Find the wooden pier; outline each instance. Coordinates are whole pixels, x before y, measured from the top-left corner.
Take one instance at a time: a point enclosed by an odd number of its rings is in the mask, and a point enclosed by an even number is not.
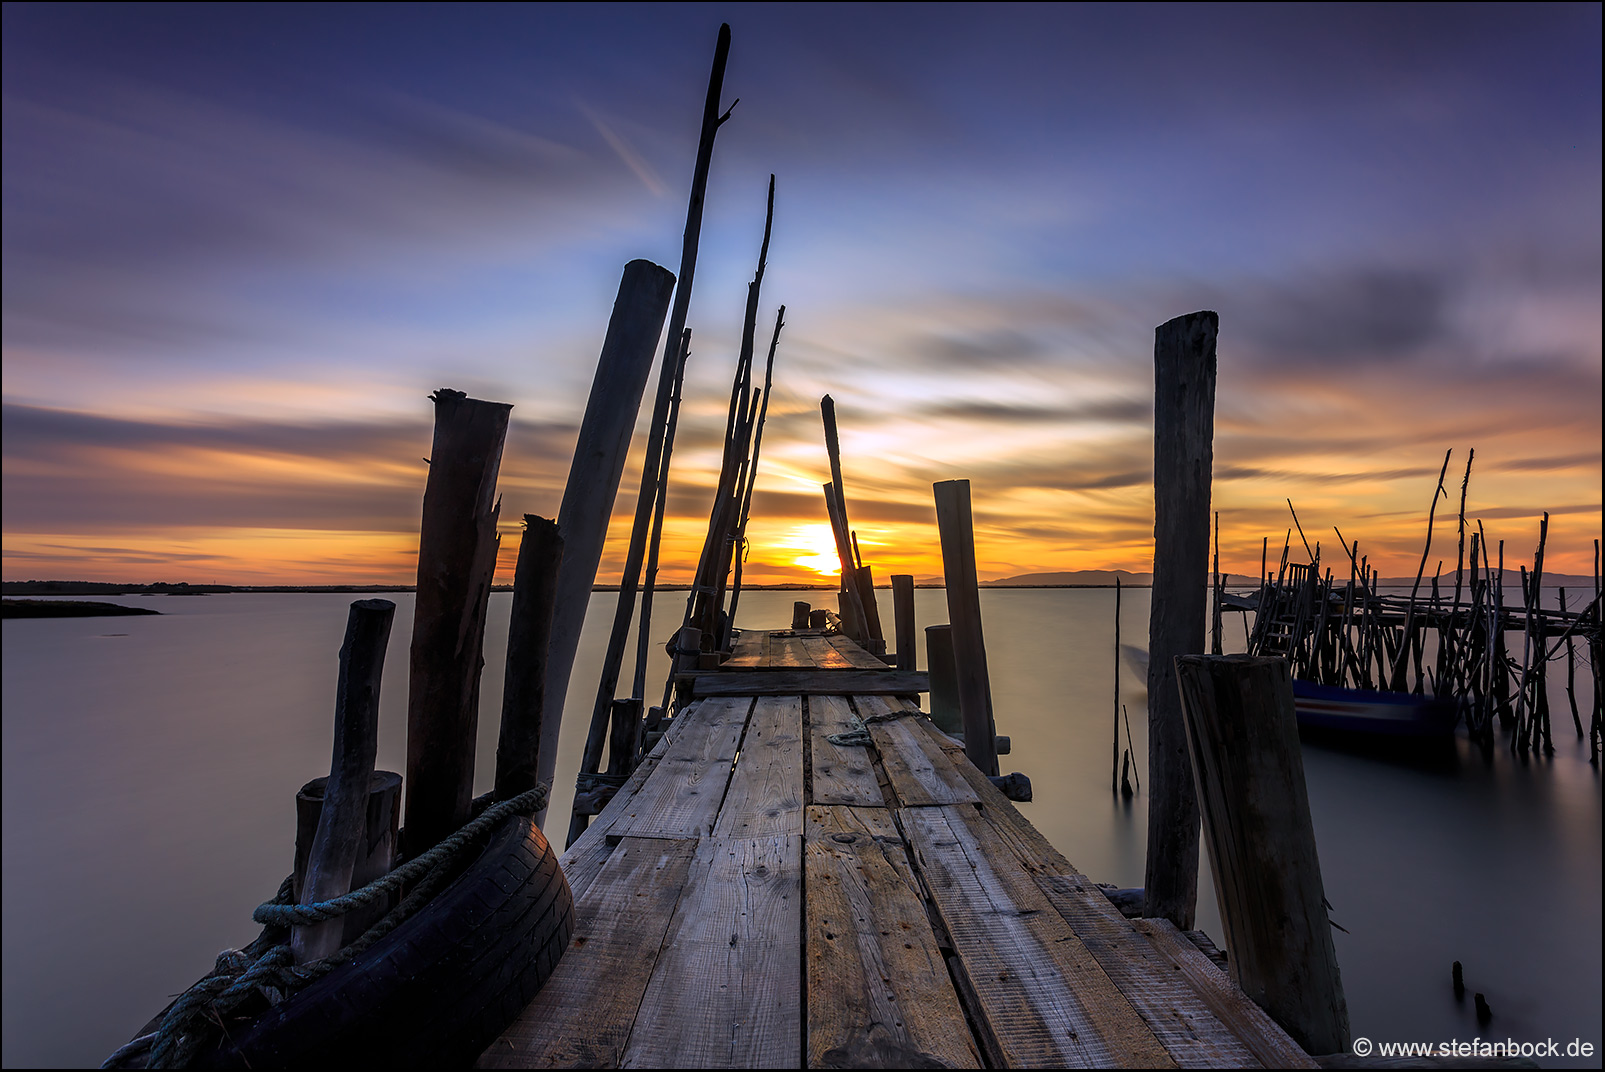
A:
[[[561,862],[577,905],[574,935],[550,979],[516,1021],[480,1058],[480,1067],[1318,1067],[1195,941],[1164,919],[1127,919],[1099,887],[1075,869],[915,705],[925,675],[897,669],[842,635],[781,630],[743,633],[721,666],[689,675],[693,699]]]

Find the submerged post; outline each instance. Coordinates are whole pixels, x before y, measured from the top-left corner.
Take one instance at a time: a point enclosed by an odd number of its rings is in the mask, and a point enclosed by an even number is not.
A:
[[[650,262],[636,259],[625,267],[588,400],[558,518],[564,551],[557,579],[555,608],[546,669],[546,689],[554,716],[542,721],[536,776],[538,782],[550,782],[555,767],[563,706],[578,644],[638,410],[676,279],[670,271]]]
[[[559,567],[563,553],[563,542],[555,521],[527,513],[515,573],[505,670],[502,715],[498,741],[494,790],[496,800],[506,800],[536,787],[538,758],[543,722],[548,708],[546,673]],[[553,717],[560,717],[562,704],[558,697]]]
[[[1289,666],[1284,660],[1266,657],[1184,655],[1174,659],[1190,755],[1234,981],[1310,1054],[1347,1053],[1350,1045],[1348,1015],[1325,900],[1300,750]]]
[[[1149,636],[1150,659],[1148,673],[1150,794],[1145,887],[1145,916],[1166,918],[1183,930],[1193,929],[1196,907],[1200,820],[1174,674],[1174,657],[1205,651],[1213,413],[1216,371],[1217,313],[1204,311],[1173,319],[1155,330],[1155,550]]]
[[[315,903],[350,893],[353,876],[365,841],[369,798],[377,751],[379,699],[384,659],[396,605],[385,599],[366,599],[353,602],[340,654],[331,768],[300,894],[300,903]],[[292,928],[292,947],[297,965],[329,956],[341,947],[345,920],[338,918],[317,924]]]
[[[917,654],[915,648],[916,625],[914,607],[914,579],[912,575],[892,575],[890,579],[893,596],[894,622],[896,653],[896,668],[900,670],[916,670]]]
[[[470,399],[461,392],[441,389],[432,396],[436,406],[435,432],[423,504],[415,608],[410,650],[405,821],[406,852],[410,857],[429,848],[467,821],[471,799],[485,615],[498,549],[495,489],[511,405]]]
[[[938,481],[933,485],[943,560],[959,707],[964,730],[966,755],[982,773],[991,776],[999,774],[995,746],[995,730],[979,604],[969,480]]]

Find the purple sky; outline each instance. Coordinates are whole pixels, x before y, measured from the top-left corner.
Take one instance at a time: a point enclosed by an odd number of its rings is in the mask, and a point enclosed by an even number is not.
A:
[[[1200,307],[1221,312],[1216,492],[1229,564],[1257,567],[1260,535],[1282,536],[1290,496],[1312,527],[1364,536],[1390,572],[1412,569],[1442,452],[1477,447],[1472,508],[1529,555],[1539,510],[1552,510],[1553,568],[1585,570],[1601,525],[1601,15],[1599,6],[406,6],[6,5],[4,9],[4,576],[132,579],[406,579],[428,442],[428,391],[442,385],[516,404],[503,478],[504,518],[554,511],[620,268],[639,255],[675,268],[701,99],[718,22],[734,28],[726,96],[742,98],[718,143],[691,323],[696,332],[675,511],[684,546],[698,542],[769,172],[778,175],[777,217],[762,319],[788,304],[754,554],[777,580],[822,519],[817,396],[829,390],[840,403],[856,523],[887,564],[930,573],[930,480],[965,475],[975,481],[984,575],[1147,564],[1151,534],[1151,339],[1155,324]]]

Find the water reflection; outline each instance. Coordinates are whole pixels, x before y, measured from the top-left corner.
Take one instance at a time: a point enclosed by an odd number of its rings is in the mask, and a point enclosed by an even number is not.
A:
[[[119,620],[77,619],[5,621],[3,656],[4,1064],[93,1065],[209,966],[218,950],[253,938],[250,910],[274,891],[292,858],[294,789],[327,769],[338,649],[351,596],[290,594],[142,598],[164,615]],[[1600,1040],[1600,785],[1561,708],[1554,758],[1520,761],[1502,752],[1490,762],[1462,741],[1451,763],[1425,767],[1378,760],[1310,742],[1303,753],[1332,917],[1350,932],[1335,935],[1355,1031],[1376,1039],[1442,1040],[1483,1036]],[[1089,876],[1125,887],[1143,884],[1147,793],[1127,802],[1109,791],[1115,681],[1112,590],[986,590],[981,595],[999,729],[1015,742],[1002,767],[1031,775],[1037,800],[1022,807],[1040,830]],[[593,600],[570,693],[552,814],[566,817],[614,598],[600,593]],[[406,656],[412,600],[401,593],[382,695],[380,766],[401,771],[404,761]],[[492,774],[509,596],[495,594],[488,632],[475,791],[487,789]],[[786,625],[796,592],[748,592],[741,617],[753,627]],[[1143,683],[1128,659],[1120,674],[1141,773],[1146,770]],[[1469,989],[1486,993],[1497,1019],[1483,1032],[1449,988],[1449,964],[1462,960]],[[1147,591],[1124,593],[1121,638],[1140,644],[1147,634]],[[920,626],[947,620],[944,593],[922,589],[915,594]],[[1200,927],[1221,938],[1208,864],[1200,880]],[[652,691],[661,686],[668,663],[660,648],[647,675]],[[672,597],[659,606],[667,635],[682,609]]]

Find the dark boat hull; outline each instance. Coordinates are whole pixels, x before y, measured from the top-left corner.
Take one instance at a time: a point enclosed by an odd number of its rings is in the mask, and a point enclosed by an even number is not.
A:
[[[1341,688],[1295,679],[1293,685],[1297,718],[1300,728],[1399,739],[1438,739],[1453,737],[1457,716],[1453,702],[1443,698],[1385,691]]]

